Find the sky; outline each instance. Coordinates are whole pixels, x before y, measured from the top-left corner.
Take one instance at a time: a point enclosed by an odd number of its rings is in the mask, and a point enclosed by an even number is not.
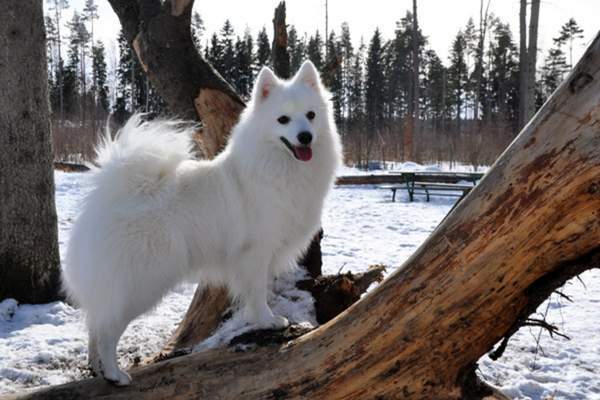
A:
[[[355,47],[362,37],[367,44],[377,26],[385,38],[393,37],[396,22],[404,16],[407,10],[412,9],[412,0],[364,0],[360,1],[340,0],[328,0],[329,14],[329,29],[335,29],[338,33],[341,22],[348,22]],[[451,43],[457,32],[465,26],[469,17],[473,17],[477,26],[480,0],[418,0],[418,18],[421,29],[428,38],[429,44],[446,64]],[[542,0],[540,12],[539,35],[538,47],[542,53],[537,56],[541,64],[547,51],[552,45],[552,38],[557,36],[559,29],[572,16],[584,30],[584,38],[574,50],[574,61],[579,58],[585,49],[600,29],[600,0]],[[194,9],[201,14],[207,29],[205,40],[214,32],[218,32],[226,19],[231,21],[237,33],[241,35],[247,27],[255,35],[265,25],[271,38],[273,11],[279,0],[214,0],[210,1],[196,0]],[[313,34],[318,29],[322,34],[325,29],[325,0],[286,0],[288,24],[294,24],[298,31]],[[109,52],[114,51],[114,43],[119,27],[118,20],[106,0],[96,0],[99,7],[100,19],[96,26],[98,37],[104,41]],[[490,10],[503,21],[510,24],[516,43],[518,39],[519,0],[491,0]],[[71,8],[82,9],[85,0],[70,0]]]

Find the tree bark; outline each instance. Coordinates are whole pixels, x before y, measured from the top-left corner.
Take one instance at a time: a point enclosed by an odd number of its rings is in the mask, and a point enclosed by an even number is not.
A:
[[[475,363],[505,335],[510,333],[525,311],[540,303],[539,288],[554,288],[585,269],[600,266],[600,136],[600,38],[599,34],[573,72],[496,162],[480,183],[447,217],[421,247],[395,272],[374,290],[338,317],[314,331],[282,346],[273,346],[245,352],[215,350],[177,358],[132,371],[134,385],[124,388],[115,388],[98,379],[90,379],[43,390],[17,398],[72,399],[111,396],[115,398],[178,399],[199,398],[242,399],[272,398],[277,399],[349,399],[382,398],[435,399],[481,398],[492,394],[475,376]]]
[[[12,297],[23,303],[41,303],[59,299],[60,279],[60,264],[57,234],[57,220],[54,197],[54,181],[51,144],[46,63],[46,47],[42,3],[37,1],[7,0],[0,15],[0,50],[0,134],[0,299]]]

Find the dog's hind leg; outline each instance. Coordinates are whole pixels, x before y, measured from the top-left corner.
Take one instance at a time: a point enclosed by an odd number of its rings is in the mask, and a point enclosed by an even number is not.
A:
[[[104,324],[98,327],[97,334],[97,338],[98,354],[101,361],[103,375],[105,379],[113,383],[118,386],[125,386],[131,384],[131,376],[119,368],[116,355],[116,350],[119,339],[126,328],[127,324],[119,321],[112,321],[112,323]]]

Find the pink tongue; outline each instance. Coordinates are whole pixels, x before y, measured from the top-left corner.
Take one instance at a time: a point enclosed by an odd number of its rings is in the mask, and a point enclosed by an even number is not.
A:
[[[303,161],[309,161],[312,157],[312,149],[309,147],[295,147],[295,153],[297,158]]]

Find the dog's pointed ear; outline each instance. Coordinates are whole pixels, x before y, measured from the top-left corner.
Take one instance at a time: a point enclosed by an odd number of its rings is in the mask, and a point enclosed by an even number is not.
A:
[[[319,73],[314,64],[310,60],[306,60],[302,65],[294,78],[294,82],[300,82],[307,85],[316,90],[320,90],[321,84]]]
[[[254,90],[253,98],[257,101],[263,101],[267,99],[270,95],[275,87],[279,84],[279,80],[271,69],[265,66],[264,66],[259,73],[257,79]]]

